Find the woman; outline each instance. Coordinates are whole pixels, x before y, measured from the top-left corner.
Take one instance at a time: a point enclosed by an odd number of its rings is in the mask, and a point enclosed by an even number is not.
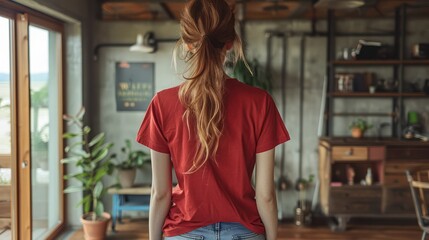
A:
[[[152,165],[152,191],[149,218],[149,238],[153,240],[162,239],[162,234],[168,239],[265,239],[273,240],[277,238],[277,207],[273,179],[275,146],[289,140],[289,135],[270,95],[264,91],[244,84],[227,76],[223,69],[223,65],[227,52],[233,50],[236,56],[243,57],[241,43],[234,29],[235,20],[233,12],[224,0],[190,0],[186,6],[181,19],[181,37],[177,46],[182,47],[188,67],[186,81],[179,86],[159,92],[153,99],[147,111],[137,136],[137,141],[151,149]],[[172,191],[172,166],[176,174],[178,183]],[[256,163],[256,182],[254,190],[251,182],[252,174]]]

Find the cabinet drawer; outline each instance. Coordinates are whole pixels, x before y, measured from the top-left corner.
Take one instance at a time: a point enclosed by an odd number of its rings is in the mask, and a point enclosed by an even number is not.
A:
[[[365,202],[358,202],[356,201],[352,202],[348,202],[344,201],[342,202],[330,203],[329,213],[332,214],[374,214],[381,213],[381,202],[379,201]]]
[[[427,166],[427,163],[426,165],[421,163],[414,163],[394,162],[387,162],[385,166],[385,173],[389,173],[402,174],[405,176],[405,171],[407,170],[411,170]]]
[[[384,192],[385,205],[384,208],[383,212],[386,213],[406,213],[410,214],[414,213],[414,207],[412,198],[411,193],[409,188],[386,188]]]
[[[384,160],[385,158],[385,147],[381,146],[375,146],[373,147],[368,147],[368,158],[369,160],[373,160],[377,161],[380,160]]]
[[[357,187],[332,187],[330,192],[330,196],[332,200],[336,202],[347,201],[354,201],[367,200],[371,201],[371,199],[380,199],[381,197],[381,188],[377,187],[361,187],[355,186]]]
[[[429,148],[425,147],[420,148],[414,147],[399,147],[395,148],[389,148],[387,151],[387,158],[390,159],[395,159],[399,160],[408,159],[417,159],[422,160],[426,159],[429,160]]]
[[[411,214],[415,213],[415,211],[413,203],[397,202],[391,203],[393,202],[387,202],[385,208],[383,212],[385,213],[392,214]]]
[[[333,147],[332,150],[332,157],[333,161],[363,161],[368,160],[368,149],[367,147],[349,146],[343,146],[339,147]]]
[[[404,187],[409,185],[407,180],[406,177],[405,173],[401,174],[386,174],[384,178],[384,184],[387,186],[404,186]]]

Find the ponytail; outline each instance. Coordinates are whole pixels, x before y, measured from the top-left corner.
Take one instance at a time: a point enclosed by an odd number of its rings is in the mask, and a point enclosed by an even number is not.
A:
[[[194,173],[210,159],[216,161],[215,157],[219,144],[219,140],[222,136],[224,112],[223,100],[225,81],[225,75],[223,65],[225,57],[225,45],[227,42],[234,43],[234,49],[238,49],[238,54],[235,54],[237,59],[243,56],[240,40],[234,29],[235,20],[234,15],[227,3],[223,0],[190,0],[186,6],[181,19],[181,31],[182,35],[176,47],[175,53],[180,46],[183,50],[185,62],[188,64],[187,75],[183,77],[187,80],[180,86],[179,93],[179,98],[185,109],[183,120],[187,122],[188,131],[191,133],[190,121],[196,124],[194,129],[198,142],[194,158],[192,160],[192,164],[186,173]]]

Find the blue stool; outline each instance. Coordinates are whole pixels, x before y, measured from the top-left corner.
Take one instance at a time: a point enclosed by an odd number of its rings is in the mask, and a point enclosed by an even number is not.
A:
[[[129,188],[112,188],[108,190],[108,194],[112,194],[112,231],[115,231],[116,220],[121,221],[122,215],[122,211],[126,210],[129,211],[144,211],[148,212],[149,210],[150,196],[151,192],[151,188],[147,186],[146,187],[140,186],[137,186]]]

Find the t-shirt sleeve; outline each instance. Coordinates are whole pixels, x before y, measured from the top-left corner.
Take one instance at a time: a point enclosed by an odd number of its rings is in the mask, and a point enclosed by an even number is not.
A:
[[[148,107],[146,113],[139,130],[136,139],[136,141],[142,144],[155,151],[169,154],[170,153],[167,140],[164,135],[162,127],[162,119],[161,112],[158,95],[155,95]]]
[[[265,115],[260,116],[263,120],[260,130],[260,134],[257,141],[256,153],[259,153],[270,150],[280,144],[290,140],[289,134],[279,113],[275,104],[271,96],[267,93],[265,103]]]

